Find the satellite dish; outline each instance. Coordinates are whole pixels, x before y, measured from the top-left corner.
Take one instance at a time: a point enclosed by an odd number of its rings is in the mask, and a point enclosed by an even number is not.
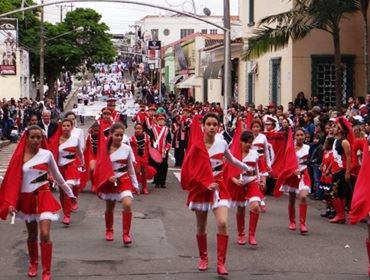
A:
[[[205,7],[203,10],[203,12],[206,16],[210,16],[211,14],[211,12],[209,8]]]

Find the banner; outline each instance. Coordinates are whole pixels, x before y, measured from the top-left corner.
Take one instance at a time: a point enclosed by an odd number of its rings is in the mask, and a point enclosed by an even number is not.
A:
[[[5,19],[0,19],[0,75],[16,75],[16,66],[17,56],[16,58],[17,50],[17,30],[18,24],[17,19],[3,18]]]

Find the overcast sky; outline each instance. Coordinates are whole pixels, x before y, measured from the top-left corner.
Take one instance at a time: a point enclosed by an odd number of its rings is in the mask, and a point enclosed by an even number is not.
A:
[[[164,14],[165,12],[158,9],[149,8],[141,6],[116,3],[109,3],[102,1],[96,1],[89,3],[73,3],[73,7],[88,7],[94,9],[103,16],[102,21],[106,23],[111,29],[111,33],[121,34],[132,29],[128,26],[133,24],[138,20],[147,15],[153,15]],[[192,0],[136,0],[136,1],[145,3],[158,4],[156,5],[171,7],[178,10],[192,11]],[[196,7],[196,11],[198,14],[202,14],[203,8],[207,7],[212,11],[212,15],[223,15],[223,0],[194,0]],[[60,22],[60,7],[54,7],[50,7],[45,10],[45,17],[47,21],[54,22]],[[231,10],[231,15],[238,15],[238,0],[230,0]],[[63,14],[71,10],[70,5],[64,3]],[[51,0],[45,0],[46,3]]]

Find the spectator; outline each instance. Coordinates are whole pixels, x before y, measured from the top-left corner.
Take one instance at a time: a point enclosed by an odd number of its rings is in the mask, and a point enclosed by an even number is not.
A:
[[[304,95],[304,92],[300,91],[302,92],[299,92],[294,102],[294,105],[297,109],[297,107],[301,109],[308,110],[308,102]]]

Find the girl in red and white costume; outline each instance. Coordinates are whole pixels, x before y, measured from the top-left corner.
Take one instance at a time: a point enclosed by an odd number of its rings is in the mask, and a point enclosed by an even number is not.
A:
[[[217,239],[217,272],[221,275],[227,275],[228,273],[225,265],[228,241],[227,220],[227,216],[231,198],[226,186],[223,184],[223,163],[225,158],[232,164],[243,170],[248,170],[249,167],[237,159],[231,154],[226,141],[217,139],[216,136],[219,126],[219,120],[217,115],[213,113],[208,113],[203,117],[204,138],[199,140],[201,145],[205,145],[204,150],[208,153],[207,158],[210,162],[212,175],[213,178],[207,178],[211,183],[204,188],[198,185],[194,185],[193,174],[204,168],[204,166],[199,166],[199,161],[196,159],[200,156],[195,148],[193,155],[191,147],[185,159],[181,175],[183,187],[189,191],[187,202],[188,207],[195,212],[197,223],[197,239],[200,258],[198,269],[201,271],[207,270],[208,266],[207,239],[206,230],[208,211],[212,210],[216,218],[218,230]],[[190,139],[192,146],[196,147],[198,144],[193,143],[199,138],[195,137]],[[192,129],[195,130],[196,121],[197,120],[193,119]],[[183,182],[188,179],[190,185],[186,186]]]
[[[298,169],[289,177],[285,180],[284,184],[280,187],[280,191],[284,192],[289,193],[289,203],[288,207],[289,213],[289,230],[296,231],[295,212],[295,206],[296,196],[298,193],[300,202],[299,207],[299,214],[300,230],[301,234],[305,234],[309,231],[306,226],[307,204],[306,200],[309,193],[311,184],[310,179],[307,168],[307,162],[309,155],[309,145],[304,144],[305,138],[305,132],[303,128],[296,128],[294,135],[295,143],[295,147],[296,155],[298,159]]]
[[[128,245],[132,243],[130,233],[132,217],[132,213],[133,187],[138,192],[139,189],[134,167],[134,162],[132,150],[128,145],[122,143],[122,139],[126,128],[120,123],[114,123],[110,129],[110,135],[107,142],[105,142],[101,132],[99,136],[99,150],[97,164],[99,168],[95,170],[96,183],[93,191],[102,199],[106,201],[106,210],[105,214],[106,230],[106,241],[113,241],[113,230],[114,210],[116,202],[120,202],[123,208],[122,215],[123,241],[124,245]]]
[[[147,174],[149,166],[148,161],[149,163],[149,154],[150,138],[148,134],[144,132],[143,124],[137,122],[134,127],[135,129],[135,135],[130,138],[130,144],[133,151],[136,163],[135,167],[137,176],[139,179],[142,186],[141,194],[149,194],[147,186],[147,182],[148,174]],[[153,169],[155,168],[150,167]]]
[[[59,169],[63,177],[66,181],[71,187],[75,194],[79,192],[73,189],[79,188],[80,182],[80,178],[79,167],[84,167],[84,162],[81,144],[79,139],[71,135],[73,124],[72,120],[68,119],[64,119],[61,123],[62,134],[59,138],[58,155],[58,163]],[[60,199],[64,213],[63,224],[68,225],[70,224],[71,213],[72,209],[72,203],[69,197],[65,195],[63,191],[60,191]]]
[[[64,180],[50,151],[41,148],[44,136],[40,127],[36,126],[30,126],[22,136],[10,162],[0,189],[0,217],[5,220],[9,212],[13,215],[15,214],[26,222],[28,234],[27,246],[28,244],[29,261],[28,276],[33,277],[37,276],[38,264],[38,225],[40,229],[40,246],[43,271],[42,276],[43,280],[51,279],[52,243],[50,239],[50,234],[51,222],[58,219],[57,213],[61,208],[60,204],[54,198],[49,187],[48,172],[52,175],[54,179],[64,192],[72,199],[74,199],[74,195],[70,187]]]
[[[251,149],[257,151],[259,155],[260,171],[259,169],[260,175],[260,187],[263,194],[265,194],[266,188],[266,179],[268,175],[271,170],[271,159],[269,151],[269,144],[265,135],[261,133],[262,129],[262,122],[258,119],[254,119],[251,124],[252,134],[253,132],[254,138],[253,143]],[[263,199],[260,204],[262,212],[266,211],[265,201]]]
[[[77,117],[75,113],[73,112],[68,112],[65,114],[65,118],[69,119],[72,121],[73,125],[72,132],[71,130],[71,135],[79,139],[80,146],[82,151],[86,150],[85,149],[85,138],[83,129],[76,127],[77,123]],[[74,187],[73,190],[76,197],[77,199],[79,195],[79,194],[82,189],[80,185],[78,187]],[[78,209],[78,204],[76,203],[72,203],[72,211],[77,211]],[[79,170],[80,176],[81,178],[81,173],[83,173],[83,170]],[[84,157],[84,155],[81,156]]]
[[[240,138],[242,154],[242,162],[248,166],[248,170],[244,172],[238,177],[231,177],[232,184],[227,185],[232,198],[232,205],[237,207],[237,212],[236,216],[237,220],[238,238],[238,244],[242,245],[246,244],[244,229],[245,221],[245,209],[249,204],[250,213],[248,243],[251,245],[257,245],[255,234],[260,212],[261,211],[260,206],[264,196],[261,191],[259,186],[261,178],[259,170],[261,163],[259,153],[252,149],[254,137],[252,133],[253,132],[245,131],[241,134]]]

